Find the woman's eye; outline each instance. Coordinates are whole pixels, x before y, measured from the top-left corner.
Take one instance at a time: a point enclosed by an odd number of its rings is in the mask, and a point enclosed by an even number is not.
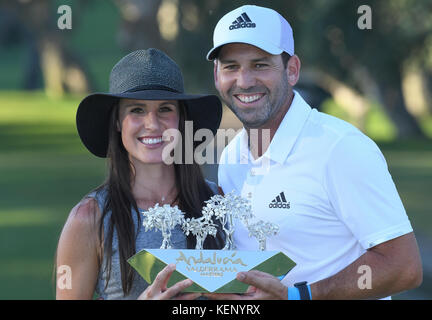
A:
[[[137,108],[130,109],[132,110],[129,112],[134,113],[142,113],[145,111],[141,108],[137,107]]]
[[[170,112],[174,110],[173,107],[169,106],[163,106],[159,108],[160,112]]]

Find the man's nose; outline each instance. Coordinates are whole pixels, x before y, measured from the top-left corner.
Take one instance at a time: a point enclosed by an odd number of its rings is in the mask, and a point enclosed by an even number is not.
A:
[[[256,80],[253,74],[250,70],[246,69],[241,69],[240,71],[239,69],[237,80],[237,86],[243,89],[247,89],[256,85]]]

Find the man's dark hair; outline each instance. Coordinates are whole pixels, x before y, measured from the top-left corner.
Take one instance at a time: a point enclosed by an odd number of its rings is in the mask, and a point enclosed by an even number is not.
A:
[[[282,59],[285,70],[287,67],[288,62],[291,57],[287,52],[283,51],[281,54]],[[214,54],[215,58],[213,59],[217,59],[219,58],[219,54],[220,50],[222,47],[218,47],[220,48],[216,49]]]
[[[286,52],[284,50],[281,54],[282,59],[285,70],[287,67],[288,62],[291,57],[291,55],[290,55]]]

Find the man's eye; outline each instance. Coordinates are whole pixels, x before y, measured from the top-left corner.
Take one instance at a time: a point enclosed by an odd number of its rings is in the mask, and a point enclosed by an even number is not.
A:
[[[267,64],[266,64],[258,63],[260,64],[256,64],[255,67],[258,69],[262,68],[267,67]]]
[[[235,70],[237,67],[237,65],[226,65],[224,68],[224,70]]]

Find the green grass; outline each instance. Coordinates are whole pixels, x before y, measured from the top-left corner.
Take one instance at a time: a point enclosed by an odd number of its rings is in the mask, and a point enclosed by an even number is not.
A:
[[[396,185],[407,212],[409,216],[415,231],[418,231],[424,234],[428,234],[432,239],[432,218],[430,215],[430,205],[432,204],[430,194],[432,187],[432,151],[418,151],[412,150],[408,151],[390,150],[383,151],[388,163],[390,172]]]
[[[0,299],[53,299],[52,269],[55,250],[60,233],[66,218],[72,207],[90,190],[103,181],[105,169],[105,160],[92,156],[82,145],[75,129],[75,114],[80,98],[73,97],[57,100],[47,98],[43,93],[0,92],[0,273]],[[393,177],[415,230],[432,238],[432,219],[430,215],[430,190],[432,190],[432,143],[428,141],[407,141],[389,142],[379,144],[387,160]]]
[[[50,299],[54,297],[51,279],[53,262],[56,245],[61,229],[70,210],[81,198],[87,192],[102,182],[104,176],[105,162],[91,155],[82,145],[75,129],[75,114],[79,99],[71,98],[63,100],[50,100],[40,93],[28,93],[12,92],[0,94],[0,177],[0,299]]]

